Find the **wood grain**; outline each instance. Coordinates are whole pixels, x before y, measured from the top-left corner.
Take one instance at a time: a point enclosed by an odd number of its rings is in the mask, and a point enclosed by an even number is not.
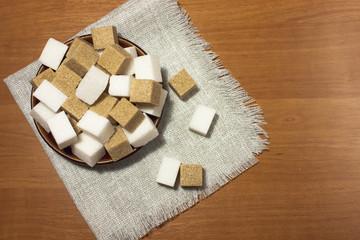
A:
[[[259,156],[260,163],[191,209],[150,232],[146,239],[360,239],[360,160],[360,129],[359,125],[360,109],[360,2],[333,0],[314,1],[269,0],[219,1],[181,0],[180,4],[185,8],[202,35],[210,44],[225,65],[263,109],[271,144],[269,150]],[[80,214],[6,87],[3,83],[0,92],[0,239],[91,239],[95,238]],[[104,0],[74,1],[55,1],[13,0],[0,2],[0,78],[2,79],[37,59],[49,36],[64,41],[83,28],[109,12],[124,1]]]

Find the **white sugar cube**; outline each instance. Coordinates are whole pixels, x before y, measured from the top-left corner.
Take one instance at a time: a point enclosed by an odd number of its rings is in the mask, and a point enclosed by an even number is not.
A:
[[[123,72],[124,75],[131,75],[135,73],[134,70],[134,57],[135,59],[138,55],[137,54],[136,48],[133,46],[131,47],[124,48],[124,50],[131,54],[132,58],[130,62],[126,68]]]
[[[137,105],[137,106],[141,111],[151,115],[153,116],[160,117],[162,112],[163,107],[165,103],[168,92],[166,90],[162,89],[161,90],[160,101],[158,106],[142,105]]]
[[[125,129],[123,128],[125,134],[128,139],[128,140],[133,147],[139,147],[144,145],[149,142],[155,138],[159,135],[158,131],[152,120],[145,114],[144,113],[145,118],[141,123],[135,130],[133,133],[131,133]]]
[[[113,75],[110,77],[108,93],[113,96],[120,97],[130,97],[131,77],[132,76],[124,75]]]
[[[108,119],[97,114],[89,110],[87,110],[83,116],[76,125],[82,129],[82,130],[87,132],[98,138],[100,142],[105,143],[109,140],[110,137],[114,134],[115,130],[114,126],[112,125]]]
[[[105,149],[102,143],[97,140],[96,138],[89,134],[83,132],[83,133],[79,134],[78,139],[78,141],[72,145],[71,144],[72,153],[87,164],[92,167],[105,155]]]
[[[180,161],[177,160],[172,158],[165,157],[162,162],[160,166],[156,181],[157,182],[161,184],[168,185],[166,186],[174,187],[177,176],[179,171],[180,165]]]
[[[214,117],[216,113],[215,109],[202,105],[198,105],[195,111],[195,112],[192,117],[190,124],[189,129],[195,132],[204,136],[206,136]]]
[[[92,105],[99,97],[103,92],[107,86],[110,75],[104,72],[98,68],[94,66],[92,66],[81,81],[78,87],[77,86],[76,95],[77,97],[90,105]]]
[[[49,38],[43,50],[39,59],[39,60],[42,64],[55,70],[57,70],[62,60],[63,59],[68,48],[68,46],[52,38]]]
[[[67,96],[49,82],[46,80],[44,80],[32,95],[35,97],[43,103],[48,107],[55,112],[57,112],[62,105],[66,100]]]
[[[151,79],[156,81],[157,82],[162,82],[161,67],[160,69],[159,58],[158,56],[150,55],[146,55],[144,56],[136,57],[134,60],[134,67],[135,75],[137,79]]]
[[[45,130],[45,131],[49,133],[50,131],[49,127],[47,123],[47,120],[56,114],[56,113],[41,102],[40,102],[31,110],[30,114]]]
[[[77,136],[69,120],[64,111],[61,111],[53,116],[47,120],[47,123],[52,134],[59,148],[62,149],[68,146],[69,146],[77,141]]]

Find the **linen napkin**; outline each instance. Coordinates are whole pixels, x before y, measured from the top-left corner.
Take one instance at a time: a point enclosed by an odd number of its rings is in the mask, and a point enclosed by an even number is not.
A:
[[[237,80],[233,78],[228,70],[224,69],[214,53],[209,50],[209,44],[198,35],[187,14],[178,4],[176,0],[130,0],[76,35],[89,34],[91,28],[109,25],[116,25],[119,35],[132,41],[141,47],[149,54],[160,56],[164,86],[169,93],[159,128],[160,135],[137,152],[123,161],[107,165],[92,168],[75,164],[56,153],[42,140],[35,127],[33,120],[29,115],[31,86],[29,82],[35,75],[41,64],[37,61],[10,76],[4,80],[38,138],[59,176],[64,183],[77,207],[98,239],[137,239],[143,237],[151,229],[197,203],[199,198],[205,198],[257,162],[255,155],[266,149],[267,140],[259,135],[268,136],[260,126],[264,123],[261,110],[240,86]],[[182,188],[177,185],[173,189],[156,183],[156,176],[161,162],[164,156],[176,158],[185,164],[202,164],[204,171],[204,186],[196,188]],[[204,137],[188,130],[188,125],[195,108],[199,103],[216,109],[217,115],[208,136]],[[184,67],[197,83],[198,91],[185,101],[181,101],[169,87],[168,79]]]

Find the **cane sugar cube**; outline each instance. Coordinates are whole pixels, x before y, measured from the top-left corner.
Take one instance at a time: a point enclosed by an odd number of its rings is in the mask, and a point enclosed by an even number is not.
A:
[[[157,82],[162,82],[162,78],[160,65],[158,56],[150,55],[146,55],[144,56],[140,56],[135,58],[134,61],[134,67],[135,77],[139,79],[151,79]]]
[[[64,57],[67,50],[68,50],[68,46],[52,38],[50,38],[47,42],[43,50],[39,59],[40,62],[44,65],[53,69],[53,70],[57,70],[61,62]]]
[[[114,133],[115,131],[114,127],[110,122],[109,120],[89,110],[88,110],[80,120],[77,125],[79,127],[84,131],[89,133],[98,138],[100,142],[105,143],[107,142]]]
[[[75,72],[80,76],[83,77],[92,66],[96,63],[99,58],[99,54],[95,51],[91,45],[85,44],[81,44],[75,49],[70,58],[66,61],[65,65],[67,66]]]
[[[83,101],[90,105],[92,105],[100,96],[107,86],[110,75],[109,75],[98,68],[94,66],[92,66],[88,72],[82,80],[77,88],[76,92],[76,96]]]
[[[49,125],[48,127],[47,120],[50,118],[56,114],[56,113],[41,102],[40,102],[31,110],[30,114],[45,130],[48,134],[50,132]]]
[[[149,104],[153,105],[158,106],[160,102],[160,98],[162,86],[161,84],[152,80],[144,79],[132,79],[131,84],[130,97],[130,101],[134,103]]]
[[[175,75],[170,79],[169,78],[169,83],[172,88],[179,97],[181,99],[182,99],[196,87],[196,84],[192,77],[189,75],[185,69],[183,69]]]
[[[67,115],[68,118],[77,135],[81,133],[82,132],[81,127],[80,129],[77,125],[78,122],[73,118],[69,115]]]
[[[119,125],[117,128],[116,126],[116,131],[109,141],[104,145],[111,158],[115,161],[117,161],[122,158],[133,152],[133,150],[122,129]]]
[[[108,93],[113,96],[120,97],[130,97],[131,77],[132,76],[124,75],[113,75],[110,77]]]
[[[105,48],[109,45],[113,44],[117,44],[118,42],[117,30],[115,26],[106,26],[104,27],[100,27],[91,29],[92,37],[95,50],[100,50]]]
[[[55,75],[54,71],[50,68],[48,68],[42,72],[37,76],[30,81],[30,82],[34,88],[37,88],[45,79],[49,81],[50,82],[54,79]]]
[[[68,146],[69,146],[77,141],[77,137],[76,133],[71,124],[64,111],[61,111],[53,116],[47,120],[47,123],[52,134],[59,148],[62,149]]]
[[[146,144],[155,138],[159,135],[158,131],[152,120],[145,114],[142,114],[146,117],[145,118],[141,123],[135,130],[135,131],[131,133],[125,129],[123,129],[125,134],[127,137],[130,143],[133,147],[140,147]]]
[[[66,55],[67,58],[71,58],[71,57],[74,53],[78,46],[85,44],[91,47],[92,49],[93,47],[90,43],[85,40],[78,37],[75,37]]]
[[[102,54],[99,59],[97,63],[110,73],[114,75],[117,74],[121,74],[121,73],[129,64],[132,58],[131,54],[126,51],[118,44],[113,44],[108,46],[107,46]]]
[[[141,104],[143,105],[138,104],[137,106],[141,111],[151,115],[153,116],[160,117],[167,97],[168,92],[166,90],[162,89],[161,90],[160,101],[158,106],[154,106],[146,104]]]
[[[63,110],[67,113],[73,118],[77,121],[79,121],[88,109],[89,108],[88,104],[87,104],[79,99],[74,95],[70,95],[63,104],[62,107]]]
[[[99,115],[109,119],[110,121],[109,114],[110,112],[114,107],[118,101],[118,99],[109,95],[105,92],[101,94],[101,95],[96,101],[89,109],[90,110],[98,114]]]
[[[124,48],[124,50],[131,54],[132,58],[130,61],[130,62],[126,68],[124,70],[122,74],[127,75],[131,75],[135,74],[134,67],[134,59],[138,56],[137,53],[136,48],[134,46],[130,47]]]
[[[55,76],[52,82],[51,83],[57,88],[61,91],[68,96],[75,94],[76,90],[76,88],[81,80],[83,79],[71,69],[65,65],[62,64],[58,69],[55,74]]]
[[[203,184],[202,170],[202,166],[199,164],[182,164],[180,167],[180,185],[183,187],[201,187]]]
[[[33,96],[42,102],[48,107],[55,112],[57,112],[61,106],[66,100],[67,98],[68,97],[50,83],[49,81],[45,80],[41,83],[41,85],[34,91]]]
[[[87,164],[92,167],[105,155],[105,149],[102,143],[93,136],[84,132],[78,135],[78,141],[72,145],[71,146],[72,153]]]
[[[204,136],[206,136],[216,113],[215,109],[202,105],[198,105],[191,119],[189,128],[190,130],[195,132]]]
[[[176,159],[165,157],[162,161],[159,169],[156,181],[157,182],[161,184],[166,185],[170,187],[174,187],[179,170],[180,165],[180,161],[179,161]]]
[[[137,127],[141,124],[145,117],[144,116],[138,108],[131,103],[125,98],[122,98],[110,112],[109,115],[116,121],[124,128],[130,132],[134,132]]]

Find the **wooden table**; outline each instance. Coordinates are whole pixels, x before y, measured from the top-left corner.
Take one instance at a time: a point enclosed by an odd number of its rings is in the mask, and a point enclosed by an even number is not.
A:
[[[360,1],[313,1],[273,0],[266,1],[208,0],[181,0],[180,4],[185,8],[202,35],[210,44],[225,65],[263,109],[271,144],[270,149],[259,156],[260,163],[194,207],[149,233],[145,239],[360,239],[360,22]],[[0,92],[0,239],[95,239],[93,234],[80,214],[8,90],[2,83]],[[47,39],[51,37],[64,41],[83,28],[101,17],[123,2],[114,0],[60,1],[11,0],[0,2],[0,78],[2,79],[37,59]]]

